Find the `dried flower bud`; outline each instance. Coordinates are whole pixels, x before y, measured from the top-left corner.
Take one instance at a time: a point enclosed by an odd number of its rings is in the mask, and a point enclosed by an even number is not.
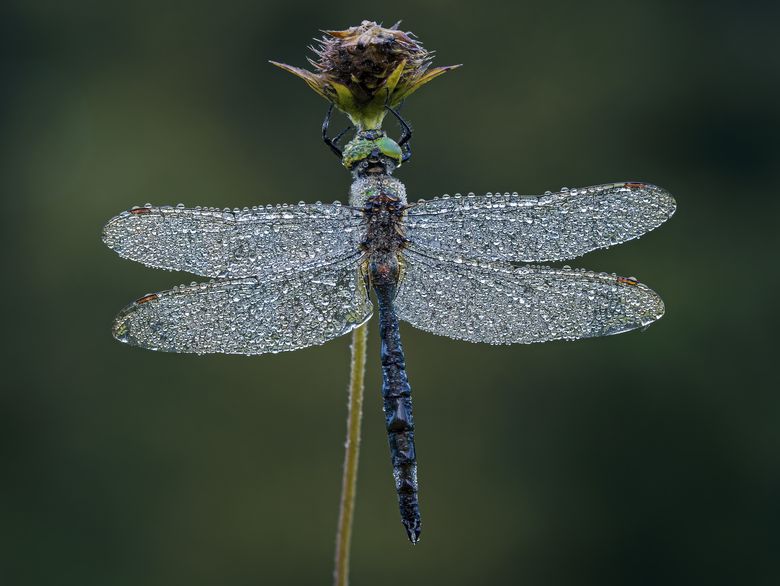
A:
[[[314,72],[271,61],[275,65],[303,79],[315,91],[349,116],[353,123],[360,129],[379,128],[386,112],[385,103],[395,108],[406,98],[424,84],[459,65],[431,68],[432,54],[424,49],[411,33],[406,33],[398,29],[399,22],[389,28],[384,28],[374,22],[364,21],[360,25],[341,31],[323,31],[325,35],[312,50],[318,59],[308,59],[317,71]]]

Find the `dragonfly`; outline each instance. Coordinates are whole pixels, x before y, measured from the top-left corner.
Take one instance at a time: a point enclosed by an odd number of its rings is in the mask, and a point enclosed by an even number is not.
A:
[[[122,257],[156,268],[188,272],[209,279],[142,296],[120,311],[113,324],[113,336],[121,342],[151,350],[180,353],[256,355],[289,351],[325,343],[368,322],[377,307],[381,353],[383,408],[401,520],[410,541],[417,544],[421,531],[411,390],[399,328],[399,320],[427,332],[469,342],[493,344],[524,344],[612,335],[646,327],[664,315],[664,305],[658,294],[635,278],[541,264],[574,259],[585,253],[636,239],[670,219],[677,205],[668,191],[649,183],[627,181],[532,195],[494,193],[445,196],[409,202],[404,184],[392,174],[411,158],[411,129],[398,112],[388,107],[401,125],[401,137],[396,141],[383,130],[358,130],[343,149],[338,145],[343,133],[332,139],[328,135],[330,109],[321,130],[325,142],[352,174],[348,203],[299,203],[227,209],[145,205],[126,210],[105,224],[102,241]]]

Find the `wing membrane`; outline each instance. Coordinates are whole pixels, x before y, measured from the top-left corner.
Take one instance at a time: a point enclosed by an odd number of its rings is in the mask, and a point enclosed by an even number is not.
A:
[[[267,278],[254,277],[210,282],[183,286],[159,293],[147,295],[123,309],[116,318],[113,329],[114,336],[120,341],[153,350],[183,353],[218,353],[251,355],[287,351],[320,344],[350,331],[368,319],[373,311],[359,272],[359,255],[349,258],[329,265],[292,273],[271,275]]]
[[[459,264],[445,258],[433,258],[411,250],[405,253],[405,273],[395,301],[398,317],[425,331],[467,341],[497,344],[527,343],[576,339],[615,334],[646,326],[661,317],[664,312],[663,302],[655,292],[632,279],[578,270],[527,266],[517,268],[510,265],[467,263]]]
[[[323,204],[300,204],[232,211],[164,206],[137,208],[122,213],[108,222],[103,231],[103,241],[121,256],[157,268],[185,271],[202,276],[232,278],[247,277],[321,264],[349,255],[357,250],[361,217],[349,207]]]
[[[632,240],[659,226],[674,214],[676,203],[669,193],[654,185],[639,183],[617,183],[551,193],[540,196],[524,196],[509,194],[455,196],[420,202],[409,209],[405,223],[407,236],[414,246],[436,253],[490,261],[546,262],[575,258],[593,250]]]

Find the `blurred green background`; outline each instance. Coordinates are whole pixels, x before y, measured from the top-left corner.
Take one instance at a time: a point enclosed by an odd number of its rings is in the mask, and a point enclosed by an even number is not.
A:
[[[646,333],[529,347],[476,346],[403,328],[415,401],[424,529],[421,545],[411,548],[399,522],[381,413],[376,328],[372,333],[352,565],[353,584],[507,584],[545,585],[680,584],[779,584],[780,452],[776,357],[780,50],[777,11],[751,3],[685,2],[428,2],[356,3],[252,2],[8,2],[0,6],[0,159],[5,283],[2,390],[0,394],[0,580],[7,585],[329,584],[345,431],[348,338],[289,354],[254,358],[166,355],[128,348],[110,339],[110,323],[117,310],[142,294],[192,280],[119,259],[99,242],[102,223],[120,211],[144,202],[225,206],[345,199],[350,178],[318,139],[326,104],[299,81],[267,64],[268,58],[305,66],[306,47],[321,28],[344,28],[369,18],[415,31],[442,64],[466,64],[417,93],[403,110],[415,126],[414,159],[398,173],[413,199],[460,191],[519,191],[525,193],[623,180],[647,180],[666,187],[678,198],[679,212],[668,224],[640,240],[579,259],[574,265],[637,276],[664,296],[668,314]]]

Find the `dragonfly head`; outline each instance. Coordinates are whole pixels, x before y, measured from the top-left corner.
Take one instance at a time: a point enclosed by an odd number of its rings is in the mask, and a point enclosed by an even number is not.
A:
[[[377,174],[391,174],[401,163],[403,159],[402,150],[398,143],[386,135],[384,131],[377,129],[359,131],[356,136],[345,146],[342,157],[342,164],[357,176],[363,176]]]

